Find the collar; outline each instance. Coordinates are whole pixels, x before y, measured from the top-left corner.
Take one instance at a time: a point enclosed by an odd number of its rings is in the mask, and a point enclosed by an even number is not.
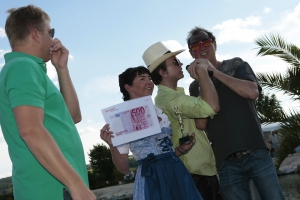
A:
[[[174,90],[166,86],[159,84],[161,85],[156,86],[159,87],[157,88],[166,92],[174,92]],[[179,92],[180,93],[185,94],[184,89],[183,87],[177,87],[175,92]]]
[[[12,60],[16,58],[22,58],[22,57],[31,59],[35,61],[42,69],[46,74],[47,72],[46,63],[40,58],[32,55],[21,52],[9,52],[4,55],[5,61],[5,63],[7,63]]]

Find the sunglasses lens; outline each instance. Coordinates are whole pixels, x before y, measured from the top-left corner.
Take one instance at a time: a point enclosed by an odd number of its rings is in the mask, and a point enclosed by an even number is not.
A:
[[[197,51],[201,46],[202,44],[203,47],[207,47],[211,46],[212,42],[212,40],[210,39],[206,39],[208,40],[205,40],[201,42],[195,43],[197,44],[193,44],[189,47],[194,51]]]
[[[54,31],[55,33],[54,28],[50,30],[49,33],[52,38],[54,37]]]
[[[191,49],[194,51],[198,50],[199,49],[201,44],[199,43],[197,44],[191,45]]]
[[[209,39],[202,42],[202,43],[204,47],[208,47],[211,46],[212,42],[212,41],[213,40]]]

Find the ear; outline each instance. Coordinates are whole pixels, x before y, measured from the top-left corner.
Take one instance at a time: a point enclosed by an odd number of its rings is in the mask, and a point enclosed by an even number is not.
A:
[[[128,91],[126,92],[130,93],[132,89],[130,85],[126,84],[125,83],[124,88]]]
[[[216,42],[213,42],[213,43],[215,47],[215,51],[217,51],[217,46]]]
[[[195,59],[193,51],[189,49],[189,52],[193,59],[194,58]]]
[[[40,33],[37,29],[33,29],[31,32],[31,38],[38,43],[40,42]]]
[[[165,71],[161,69],[159,71],[160,76],[165,77],[167,77],[168,74],[167,71]]]

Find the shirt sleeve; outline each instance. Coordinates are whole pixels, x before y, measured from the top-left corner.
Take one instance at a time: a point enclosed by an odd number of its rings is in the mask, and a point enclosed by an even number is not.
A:
[[[28,61],[28,62],[24,61],[14,65],[12,65],[7,77],[6,84],[6,93],[8,94],[11,106],[13,108],[24,105],[36,106],[37,107],[44,108],[45,90],[45,82],[44,77],[42,73],[44,73],[38,64]]]
[[[200,92],[199,87],[199,82],[195,80],[190,84],[189,89],[190,96],[198,97],[199,95],[199,90]]]
[[[259,92],[263,91],[262,90],[262,87],[260,85],[260,83],[259,83],[257,78],[251,67],[248,63],[243,61],[243,62],[238,68],[235,73],[234,77],[245,80],[248,80],[254,82],[258,85]]]
[[[125,144],[124,144],[117,146],[117,148],[120,154],[129,154],[129,151],[130,145],[131,144],[127,143]]]
[[[178,93],[170,102],[166,104],[167,110],[174,110],[174,105],[177,105],[179,110],[181,113],[181,117],[190,119],[191,118],[203,118],[212,117],[216,114],[213,110],[209,105],[209,104],[204,101],[201,97],[202,96],[194,97],[186,95],[185,94],[178,91],[177,93]],[[174,112],[170,112],[170,113],[174,119],[178,116],[175,114],[175,110]]]

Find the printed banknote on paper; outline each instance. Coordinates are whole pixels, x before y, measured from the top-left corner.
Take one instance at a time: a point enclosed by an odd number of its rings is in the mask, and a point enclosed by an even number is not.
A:
[[[102,113],[106,122],[106,123],[110,124],[111,131],[115,132],[114,133],[114,138],[112,138],[113,145],[116,146],[149,136],[161,132],[159,124],[151,96],[144,97],[123,102],[123,103],[112,106],[102,110]]]

